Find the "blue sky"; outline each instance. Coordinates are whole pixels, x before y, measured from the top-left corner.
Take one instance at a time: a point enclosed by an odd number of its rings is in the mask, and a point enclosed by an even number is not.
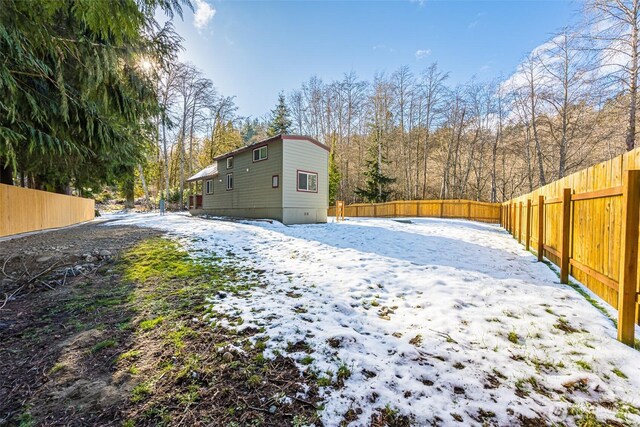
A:
[[[403,64],[417,71],[436,61],[442,69],[450,72],[450,83],[463,83],[475,75],[481,80],[510,75],[524,55],[547,40],[555,31],[578,19],[579,3],[567,0],[527,1],[349,1],[231,1],[195,0],[196,15],[187,11],[182,22],[176,22],[176,28],[185,40],[181,59],[193,63],[205,73],[224,95],[235,95],[240,115],[262,117],[274,107],[279,92],[297,88],[313,74],[327,81],[341,78],[344,73],[353,69],[361,79],[371,80],[376,72],[392,72]]]

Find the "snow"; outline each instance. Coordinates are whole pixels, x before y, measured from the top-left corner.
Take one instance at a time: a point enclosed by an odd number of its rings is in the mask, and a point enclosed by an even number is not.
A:
[[[334,381],[341,365],[352,373],[342,387],[321,387],[324,405],[320,420],[327,426],[338,425],[349,408],[362,411],[351,426],[368,425],[373,413],[387,406],[412,417],[418,426],[437,421],[443,424],[482,425],[481,411],[496,413],[491,420],[499,425],[519,424],[519,417],[541,417],[550,423],[571,422],[570,408],[589,408],[602,419],[614,419],[621,401],[640,408],[640,353],[618,342],[614,324],[571,288],[559,284],[557,275],[497,226],[465,221],[419,218],[405,224],[388,219],[350,219],[345,222],[286,227],[276,222],[234,222],[174,215],[128,215],[113,223],[159,228],[170,233],[191,250],[236,255],[233,261],[264,272],[261,279],[266,285],[241,293],[210,297],[210,312],[243,318],[241,326],[213,316],[218,325],[237,328],[265,328],[253,338],[267,338],[266,358],[281,352],[295,358],[302,369],[312,368],[321,376],[331,375]],[[287,346],[303,341],[311,347],[312,364],[300,363],[306,352],[287,353]],[[640,424],[640,416],[628,413],[626,422]],[[564,332],[560,318],[577,332]],[[627,378],[613,373],[618,368]]]

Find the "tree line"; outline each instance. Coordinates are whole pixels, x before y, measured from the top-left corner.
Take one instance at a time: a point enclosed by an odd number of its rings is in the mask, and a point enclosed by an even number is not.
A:
[[[465,198],[490,201],[506,200],[636,146],[640,0],[591,0],[585,3],[581,24],[561,29],[549,41],[525,56],[511,77],[489,81],[473,78],[462,84],[451,84],[448,72],[433,62],[417,72],[405,65],[367,81],[348,71],[341,79],[326,82],[314,75],[292,92],[280,94],[275,108],[262,118],[240,117],[233,97],[220,94],[212,81],[194,66],[176,60],[182,42],[169,21],[161,26],[153,14],[159,7],[171,18],[192,5],[187,1],[131,0],[116,3],[76,1],[34,3],[8,0],[0,12],[0,181],[56,191],[91,195],[105,185],[118,185],[131,204],[135,194],[148,199],[168,198],[183,205],[189,190],[184,180],[221,153],[281,132],[311,135],[330,147],[330,197],[348,202],[440,198]]]

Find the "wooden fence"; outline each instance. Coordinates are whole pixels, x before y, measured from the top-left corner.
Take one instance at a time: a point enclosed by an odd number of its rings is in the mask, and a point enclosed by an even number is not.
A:
[[[497,203],[490,203],[465,200],[414,200],[412,201],[398,201],[374,204],[354,204],[345,206],[344,213],[346,217],[423,217],[456,218],[492,223],[500,223],[501,205]],[[328,211],[328,216],[335,216],[335,207],[331,206]]]
[[[0,184],[0,237],[39,230],[66,226],[94,219],[95,209],[95,200],[58,194],[42,191]]]
[[[638,250],[640,214],[640,149],[636,149],[623,155],[568,176],[520,197],[510,200],[502,205],[502,225],[527,248],[536,252],[540,261],[544,256],[560,268],[561,283],[567,283],[570,274],[612,306],[618,310],[618,339],[630,345],[634,343],[634,327],[639,321],[639,272],[637,266],[640,260]]]

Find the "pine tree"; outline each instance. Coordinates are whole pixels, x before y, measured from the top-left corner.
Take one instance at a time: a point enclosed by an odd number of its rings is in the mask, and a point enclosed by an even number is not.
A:
[[[278,102],[275,109],[271,111],[271,118],[268,129],[268,136],[274,136],[282,134],[287,134],[291,132],[292,122],[290,115],[290,111],[286,104],[284,93],[279,93]]]
[[[341,175],[340,170],[337,163],[335,159],[335,150],[332,150],[329,157],[329,201],[330,205],[334,205],[337,198],[341,179]]]
[[[154,77],[144,71],[140,65],[143,60],[151,60],[160,67],[165,65],[164,59],[173,59],[180,40],[168,22],[163,28],[155,20],[156,7],[172,17],[175,12],[180,16],[182,3],[190,7],[188,0],[125,0],[113,2],[70,0],[51,2],[35,2],[16,0],[4,0],[0,9],[0,132],[0,167],[3,181],[16,172],[33,179],[39,188],[66,192],[72,182],[76,188],[119,181],[125,171],[131,177],[151,143],[154,118],[158,111]]]
[[[367,170],[363,173],[367,178],[365,182],[365,188],[356,188],[355,194],[371,203],[383,203],[389,200],[391,193],[389,186],[396,180],[382,173],[382,165],[389,163],[381,151],[381,147],[378,143],[369,150],[369,157],[366,161]]]

